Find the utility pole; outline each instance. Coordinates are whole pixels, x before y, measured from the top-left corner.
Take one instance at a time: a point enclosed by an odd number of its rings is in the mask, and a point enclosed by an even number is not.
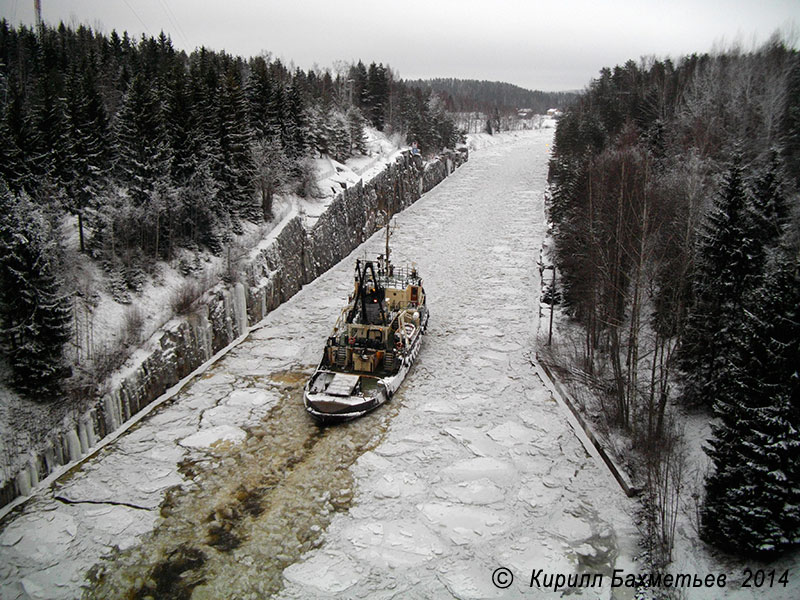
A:
[[[552,342],[553,314],[555,301],[555,297],[556,289],[555,291],[556,279],[556,266],[552,264],[553,274],[550,290],[550,300],[551,308],[550,312],[549,323],[548,340],[547,345],[550,346]]]
[[[41,0],[34,0],[34,5],[36,24],[37,35],[41,38],[43,33],[43,26],[41,14]]]

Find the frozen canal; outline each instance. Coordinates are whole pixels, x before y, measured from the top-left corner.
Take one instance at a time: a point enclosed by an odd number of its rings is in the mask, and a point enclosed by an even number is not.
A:
[[[473,153],[468,163],[397,218],[393,245],[395,262],[416,261],[424,278],[432,318],[419,360],[392,402],[357,422],[321,430],[303,413],[301,389],[350,290],[354,257],[381,252],[380,232],[355,253],[267,317],[263,326],[174,398],[45,493],[40,494],[6,520],[0,538],[0,597],[7,598],[113,597],[340,599],[559,598],[563,592],[529,587],[532,574],[604,574],[605,588],[574,589],[576,597],[611,598],[610,573],[615,567],[629,570],[636,537],[628,512],[632,507],[609,473],[588,455],[530,363],[538,322],[538,253],[545,230],[543,202],[551,130],[543,130]]]

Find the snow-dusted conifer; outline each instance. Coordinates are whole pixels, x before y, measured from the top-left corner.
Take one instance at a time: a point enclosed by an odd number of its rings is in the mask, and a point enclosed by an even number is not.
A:
[[[349,139],[349,153],[353,154],[357,153],[362,154],[366,154],[366,136],[364,126],[364,121],[363,117],[358,109],[351,106],[347,111],[346,115]]]
[[[800,352],[800,281],[797,259],[785,249],[777,255],[766,275],[764,284],[748,296],[743,319],[733,334],[730,346],[724,350],[724,360],[719,373],[730,381],[715,398],[714,409],[721,422],[713,428],[713,438],[706,449],[715,467],[706,482],[706,499],[702,514],[702,535],[708,541],[724,549],[743,555],[767,555],[777,553],[800,546],[800,382],[798,373]]]
[[[310,137],[306,115],[305,103],[301,91],[298,86],[293,83],[284,91],[283,99],[281,140],[288,154],[292,160],[298,160],[306,154]]]
[[[12,85],[13,78],[8,84],[4,116],[7,132],[10,137],[8,141],[10,145],[4,153],[11,161],[0,166],[5,175],[6,181],[10,189],[15,192],[23,190],[30,192],[34,190],[40,182],[34,175],[34,163],[33,158],[36,154],[34,143],[35,135],[26,100],[18,85]]]
[[[39,82],[39,87],[35,104],[31,115],[33,138],[31,142],[31,151],[28,157],[31,162],[33,173],[39,178],[46,178],[52,185],[61,186],[67,181],[74,156],[69,147],[67,135],[67,126],[64,102],[62,98],[58,96],[54,82],[42,77]]]
[[[134,202],[140,205],[147,203],[156,182],[169,172],[170,164],[170,156],[166,136],[163,107],[158,97],[142,75],[136,74],[130,82],[115,124],[115,140],[116,170],[121,181],[128,186],[129,192]]]
[[[369,105],[368,75],[366,67],[360,59],[358,63],[350,68],[349,77],[349,84],[350,100],[352,100],[352,104],[360,108],[366,109]]]
[[[348,124],[343,114],[338,111],[333,111],[330,115],[330,128],[332,136],[331,143],[331,151],[335,159],[344,162],[350,155],[350,136],[348,128]]]
[[[407,129],[406,138],[408,143],[417,142],[420,148],[423,152],[429,150],[428,139],[428,133],[426,109],[426,105],[422,97],[422,92],[418,89],[406,90],[402,97],[401,108],[403,119],[407,125]]]
[[[756,177],[752,187],[755,232],[766,246],[774,247],[782,234],[788,215],[788,207],[782,184],[780,159],[777,150],[772,149],[769,154],[768,163],[761,173]]]
[[[208,248],[214,252],[218,252],[222,250],[221,238],[218,234],[219,222],[227,223],[226,217],[219,215],[223,212],[219,206],[219,186],[213,175],[209,161],[200,153],[192,166],[189,177],[185,185],[180,188],[177,195],[179,204],[178,227],[184,240],[189,242],[190,247],[197,244]]]
[[[309,142],[312,148],[321,154],[327,154],[332,155],[331,148],[333,133],[331,128],[330,113],[329,107],[316,105],[310,107],[306,114],[306,118],[309,130]]]
[[[9,188],[16,191],[20,189],[26,179],[27,167],[24,154],[17,144],[14,136],[8,125],[7,106],[0,116],[0,176],[6,183]]]
[[[384,129],[389,98],[389,81],[387,69],[381,64],[371,63],[368,71],[367,80],[367,106],[370,120],[373,126],[380,131]]]
[[[711,404],[718,390],[716,386],[726,384],[719,376],[720,365],[724,360],[724,351],[737,325],[741,311],[741,300],[744,294],[756,286],[761,265],[762,243],[757,239],[745,185],[741,156],[737,155],[725,176],[721,192],[717,197],[701,238],[693,281],[694,300],[688,315],[682,342],[680,361],[686,376],[683,398],[688,404]]]
[[[262,57],[257,57],[252,60],[250,73],[246,85],[246,95],[249,112],[250,122],[256,136],[264,138],[274,133],[271,111],[273,107],[273,99],[275,92],[275,87],[270,77],[267,61]]]
[[[67,120],[67,135],[71,157],[66,181],[68,210],[78,217],[80,250],[85,251],[84,233],[84,215],[94,201],[103,178],[106,174],[107,158],[106,144],[107,122],[101,99],[97,90],[91,70],[85,68],[82,74],[73,73],[67,84],[66,112]]]
[[[42,400],[57,391],[60,381],[69,373],[64,354],[65,345],[71,334],[72,313],[69,299],[62,293],[54,262],[53,240],[48,226],[39,209],[27,196],[15,197],[5,188],[0,193],[0,326],[2,347],[12,371],[12,383],[15,388],[37,400]]]
[[[165,83],[165,121],[167,136],[172,155],[171,174],[174,184],[179,186],[184,184],[191,174],[191,167],[194,155],[200,149],[196,144],[193,130],[195,118],[191,92],[191,83],[182,65],[174,68],[172,73]]]
[[[222,160],[221,169],[216,175],[220,185],[222,197],[227,204],[234,221],[239,218],[256,218],[255,206],[252,201],[251,180],[252,165],[250,151],[250,143],[251,139],[245,97],[237,74],[233,69],[229,69],[222,82],[219,91],[217,131]]]

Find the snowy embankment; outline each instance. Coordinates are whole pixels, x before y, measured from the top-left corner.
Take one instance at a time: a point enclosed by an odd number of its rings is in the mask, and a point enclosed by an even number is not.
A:
[[[207,289],[217,284],[227,268],[226,262],[230,259],[227,251],[218,256],[207,252],[193,253],[186,252],[170,263],[161,263],[154,277],[145,283],[141,291],[130,293],[130,304],[120,304],[107,290],[103,273],[88,263],[84,268],[93,273],[97,305],[91,313],[91,343],[99,350],[124,335],[126,312],[134,305],[142,314],[144,321],[141,335],[146,340],[166,325],[174,315],[171,299],[188,278],[200,281]],[[389,165],[403,149],[399,139],[391,139],[374,129],[367,129],[367,155],[350,157],[344,164],[325,156],[315,159],[319,198],[302,198],[293,193],[286,193],[276,196],[273,206],[273,218],[268,224],[243,223],[244,233],[234,236],[229,245],[237,259],[247,249],[263,245],[264,240],[274,239],[288,219],[300,210],[310,216],[322,214],[341,189],[354,185],[360,180],[368,180]],[[73,246],[77,247],[77,222],[73,220],[69,225],[74,231],[70,236]],[[189,276],[182,273],[179,266],[192,262]]]
[[[114,394],[124,386],[142,389],[151,382],[129,381],[157,353],[164,349],[164,336],[187,334],[181,327],[186,317],[175,318],[176,297],[185,297],[187,291],[202,304],[211,296],[231,295],[238,308],[234,312],[236,335],[229,336],[230,341],[246,330],[246,308],[242,309],[244,288],[220,284],[221,280],[242,269],[250,248],[261,251],[274,241],[298,213],[303,213],[306,227],[310,227],[343,189],[371,180],[393,163],[402,149],[396,143],[375,130],[368,133],[368,155],[352,158],[342,165],[324,157],[317,160],[319,195],[306,200],[290,193],[275,198],[272,221],[259,225],[244,222],[244,229],[219,256],[184,251],[170,263],[159,263],[139,292],[112,290],[108,275],[87,257],[76,250],[71,260],[82,293],[75,298],[75,334],[71,348],[78,369],[92,371],[97,360],[105,363],[106,357],[129,354],[126,362],[101,384],[105,391]],[[104,406],[110,429],[98,430],[95,398],[87,398],[81,403],[62,402],[42,403],[18,396],[0,385],[0,486],[3,503],[8,502],[18,494],[25,495],[51,472],[64,470],[61,466],[86,454],[99,438],[113,430],[143,403],[148,403],[154,398],[122,398],[123,408]],[[65,224],[68,248],[77,249],[77,223]],[[147,364],[153,379],[159,377],[153,364]],[[213,354],[212,349],[203,347],[204,360]],[[119,303],[115,298],[127,300],[128,304]]]
[[[703,448],[712,436],[712,415],[704,410],[687,411],[673,401],[670,410],[683,437],[682,450],[684,462],[679,490],[675,491],[678,506],[671,562],[663,571],[673,579],[689,576],[692,580],[686,585],[664,585],[650,589],[640,588],[638,598],[657,598],[665,592],[671,592],[680,598],[699,599],[755,600],[765,598],[772,600],[794,600],[800,597],[800,552],[795,551],[768,563],[752,560],[744,560],[721,553],[700,538],[700,516],[706,476],[713,467]],[[587,388],[586,379],[573,376],[580,371],[573,368],[566,377],[566,384],[573,396],[572,403],[580,406],[584,419],[590,423],[601,443],[620,465],[635,463],[634,442],[622,431],[608,427],[601,407],[602,403],[593,389]],[[548,337],[548,321],[543,320],[539,334],[539,344],[551,364],[560,367],[581,362],[580,354],[585,334],[579,325],[571,321],[557,304],[553,319],[552,338],[553,350],[543,349]],[[551,254],[552,240],[543,247],[542,263],[548,267],[545,277],[549,280],[553,258]],[[550,305],[542,303],[541,308],[547,320],[550,315]],[[645,483],[640,476],[633,483],[638,487]],[[645,365],[645,370],[648,374],[650,367]],[[706,585],[713,578],[714,584]]]
[[[711,437],[711,424],[708,414],[682,414],[684,420],[682,424],[686,449],[686,470],[673,552],[673,562],[668,569],[675,574],[688,572],[726,576],[726,587],[715,589],[714,597],[729,600],[795,600],[800,598],[800,552],[796,551],[768,563],[751,560],[742,560],[719,553],[699,539],[699,511],[706,475],[713,466],[702,448]]]

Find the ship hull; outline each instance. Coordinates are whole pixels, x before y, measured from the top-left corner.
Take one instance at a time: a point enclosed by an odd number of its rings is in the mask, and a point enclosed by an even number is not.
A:
[[[429,316],[426,311],[424,323],[410,344],[396,373],[381,377],[369,373],[343,372],[319,366],[306,385],[304,391],[304,402],[307,413],[317,422],[324,425],[348,421],[362,416],[389,401],[400,386],[411,368],[420,352],[423,334],[427,326]]]

